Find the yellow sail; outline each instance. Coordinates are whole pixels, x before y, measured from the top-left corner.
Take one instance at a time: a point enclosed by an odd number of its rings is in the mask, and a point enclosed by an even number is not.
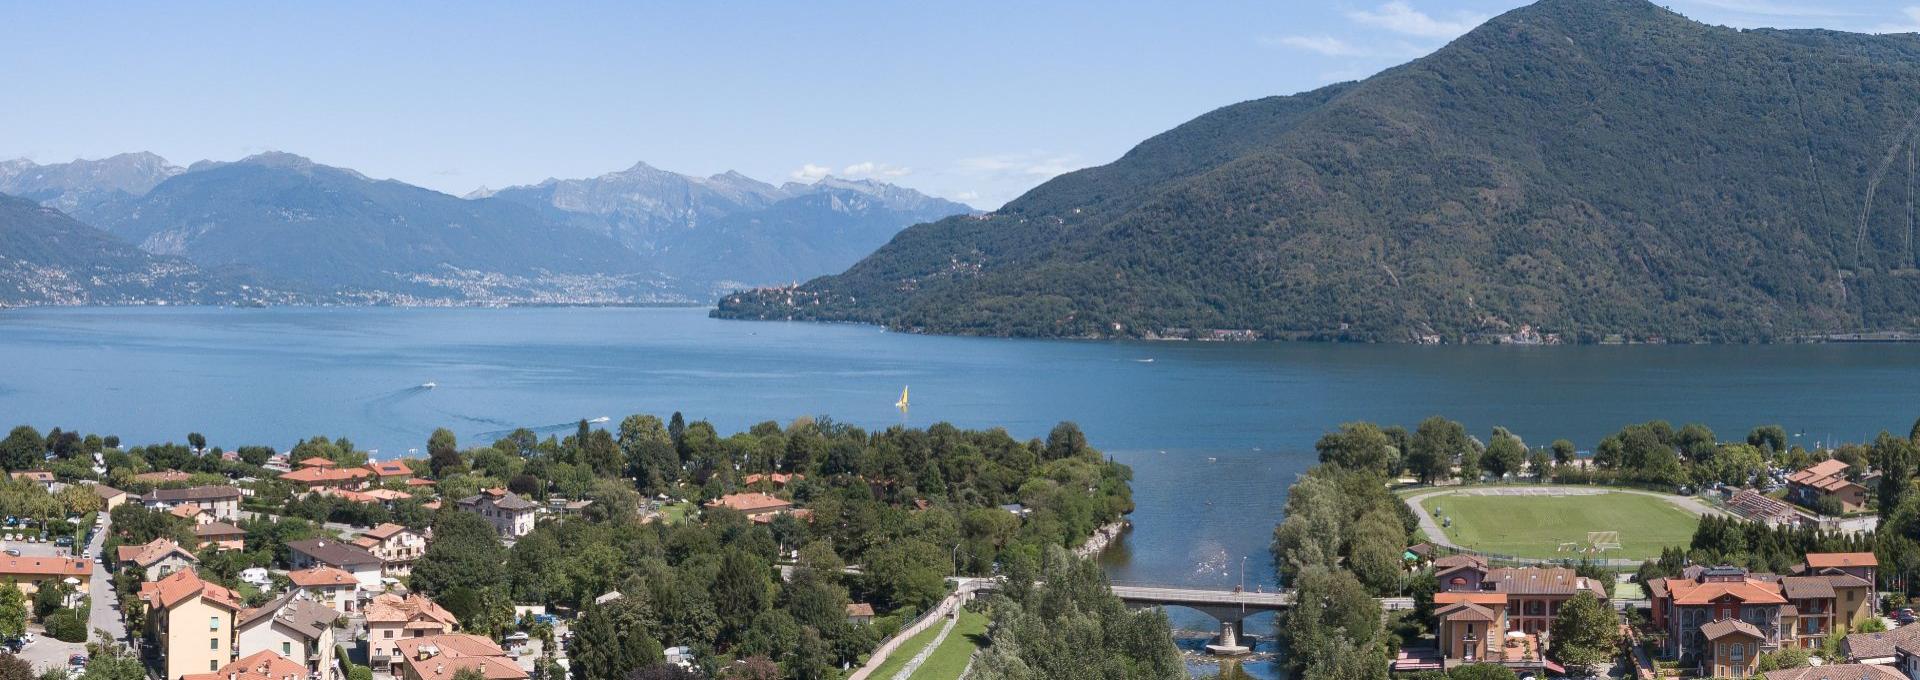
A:
[[[903,390],[899,400],[896,404],[896,407],[903,410],[909,409],[909,392],[908,387],[903,386]]]

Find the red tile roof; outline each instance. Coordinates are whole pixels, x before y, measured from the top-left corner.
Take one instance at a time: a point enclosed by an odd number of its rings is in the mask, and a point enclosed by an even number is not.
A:
[[[289,579],[296,585],[302,587],[316,587],[352,585],[357,587],[357,579],[350,573],[337,568],[326,566],[318,566],[308,569],[290,572]]]
[[[1742,581],[1712,581],[1703,583],[1682,579],[1670,578],[1665,581],[1676,605],[1705,605],[1728,595],[1748,604],[1786,604],[1787,602],[1778,585],[1749,578]]]
[[[241,607],[241,598],[234,592],[222,586],[201,580],[193,569],[185,569],[160,580],[142,584],[139,597],[151,606],[169,609],[196,595],[209,602],[237,612]]]
[[[304,467],[333,468],[339,466],[336,462],[326,458],[318,456],[314,456],[297,462],[297,466]]]
[[[1859,552],[1857,553],[1810,553],[1806,555],[1807,566],[1815,569],[1832,568],[1877,567],[1877,559],[1873,552]]]
[[[705,507],[725,507],[744,512],[755,512],[780,509],[793,506],[791,502],[763,493],[746,493],[730,494],[708,502]]]
[[[180,680],[303,680],[307,674],[305,667],[300,664],[271,651],[262,651],[233,661],[212,673],[194,674],[183,675]]]

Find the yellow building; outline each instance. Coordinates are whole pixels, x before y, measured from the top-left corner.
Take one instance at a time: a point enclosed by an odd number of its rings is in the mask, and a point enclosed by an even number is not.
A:
[[[76,589],[81,592],[86,591],[94,570],[93,560],[49,557],[23,556],[19,557],[0,557],[0,581],[13,581],[29,597],[38,591],[41,584],[48,581],[61,582],[70,578],[77,581]]]
[[[227,588],[201,580],[193,569],[187,569],[173,574],[161,580],[142,584],[140,597],[147,605],[147,634],[159,652],[164,680],[180,680],[184,676],[217,672],[224,665],[233,660],[233,644],[236,616],[241,609],[241,600],[237,594]]]

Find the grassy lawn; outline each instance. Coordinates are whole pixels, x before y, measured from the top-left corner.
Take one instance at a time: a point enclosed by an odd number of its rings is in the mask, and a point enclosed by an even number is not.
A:
[[[878,680],[890,680],[914,657],[937,637],[944,622],[937,622],[904,642],[868,677]]]
[[[663,520],[666,524],[674,524],[684,520],[692,510],[695,504],[688,502],[680,502],[667,505],[661,508],[661,512]]]
[[[1663,547],[1688,544],[1698,523],[1698,517],[1665,501],[1642,495],[1608,492],[1592,495],[1556,496],[1440,495],[1419,501],[1429,516],[1438,507],[1453,523],[1445,529],[1453,543],[1482,552],[1534,558],[1577,558],[1580,554],[1558,551],[1561,543],[1587,543],[1588,532],[1618,531],[1621,549],[1605,551],[1600,557],[1618,559],[1655,559]]]
[[[989,618],[983,613],[963,611],[955,627],[916,672],[911,676],[911,680],[958,680],[974,652],[986,645],[985,633]]]

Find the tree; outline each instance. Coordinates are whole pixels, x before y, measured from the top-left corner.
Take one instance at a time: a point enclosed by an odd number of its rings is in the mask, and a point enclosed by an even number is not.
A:
[[[1045,451],[1048,460],[1057,460],[1079,456],[1088,449],[1087,439],[1075,422],[1061,422],[1052,429],[1048,435]]]
[[[1884,519],[1897,509],[1909,494],[1913,481],[1913,469],[1917,455],[1916,446],[1912,441],[1896,439],[1883,431],[1874,443],[1874,457],[1882,474],[1876,491],[1880,515]]]
[[[1284,614],[1280,634],[1292,652],[1286,661],[1297,672],[1306,672],[1306,677],[1320,677],[1312,669],[1320,668],[1323,674],[1329,667],[1347,667],[1347,658],[1358,659],[1354,663],[1379,667],[1380,676],[1368,675],[1359,677],[1383,677],[1387,660],[1381,655],[1383,632],[1379,605],[1368,590],[1347,571],[1316,566],[1301,572],[1295,580],[1297,602],[1301,604]],[[1341,672],[1344,677],[1357,677]]]
[[[1571,463],[1577,455],[1577,448],[1571,441],[1564,439],[1556,439],[1551,445],[1554,463],[1557,465],[1565,465]]]
[[[455,433],[445,428],[439,428],[432,433],[428,442],[429,466],[436,479],[443,479],[449,475],[467,470],[466,461],[459,455]]]
[[[735,547],[724,554],[713,587],[714,601],[723,626],[737,633],[771,605],[773,590],[769,566],[759,558]],[[729,636],[728,642],[737,641],[737,636]]]
[[[191,432],[186,436],[190,447],[197,451],[202,451],[206,449],[207,445],[207,440],[205,436],[198,432]]]
[[[1452,466],[1460,456],[1470,450],[1471,443],[1464,427],[1459,423],[1436,416],[1423,420],[1417,427],[1412,437],[1408,454],[1408,465],[1424,484],[1449,478]]]
[[[1581,592],[1562,605],[1551,627],[1551,656],[1565,665],[1591,669],[1615,657],[1619,648],[1617,619],[1613,611],[1590,592]]]
[[[1315,445],[1321,462],[1351,469],[1369,469],[1388,476],[1397,471],[1399,454],[1391,438],[1375,424],[1358,422],[1342,424],[1337,432],[1323,435]]]
[[[1547,449],[1536,448],[1529,451],[1528,467],[1537,480],[1545,480],[1551,464],[1550,454]]]
[[[506,560],[506,554],[498,539],[493,526],[479,516],[464,512],[441,513],[432,528],[434,539],[416,565],[410,578],[410,587],[431,598],[464,590],[476,597],[479,592],[505,585],[505,575],[501,568]],[[471,612],[453,611],[455,615],[464,621]]]
[[[0,680],[37,680],[30,663],[10,653],[0,653]]]
[[[1787,436],[1784,428],[1778,424],[1757,427],[1750,431],[1747,437],[1747,443],[1758,448],[1762,448],[1775,455],[1786,451]]]
[[[25,596],[13,582],[0,584],[0,639],[11,639],[19,637],[25,630],[28,612],[28,604]]]
[[[1761,674],[1777,670],[1784,670],[1809,667],[1811,655],[1810,650],[1796,647],[1787,647],[1773,652],[1761,654],[1757,660],[1756,673]]]
[[[1509,474],[1518,474],[1526,456],[1526,447],[1518,438],[1504,431],[1497,431],[1491,439],[1484,454],[1480,458],[1480,466],[1497,481],[1503,479]]]
[[[0,440],[0,466],[9,471],[32,469],[42,463],[45,450],[45,443],[38,431],[30,426],[22,425],[14,428],[4,440]]]
[[[1515,671],[1503,665],[1492,663],[1474,663],[1457,667],[1447,673],[1448,680],[1516,680],[1518,676]]]
[[[917,538],[909,538],[880,545],[870,555],[868,577],[876,593],[887,602],[896,606],[910,605],[922,609],[930,607],[944,596],[946,591],[945,577],[951,573],[952,564],[946,551]]]
[[[574,637],[570,645],[570,672],[573,680],[625,680],[636,671],[663,662],[664,654],[661,644],[650,635],[652,615],[643,599],[637,596],[624,596],[611,602],[591,607],[574,628]]]
[[[82,643],[88,640],[88,631],[86,621],[81,618],[78,609],[66,608],[52,613],[44,619],[46,631],[48,635],[60,641],[72,643]]]
[[[658,663],[637,669],[628,676],[627,680],[702,680],[700,676],[677,665],[666,663]]]

